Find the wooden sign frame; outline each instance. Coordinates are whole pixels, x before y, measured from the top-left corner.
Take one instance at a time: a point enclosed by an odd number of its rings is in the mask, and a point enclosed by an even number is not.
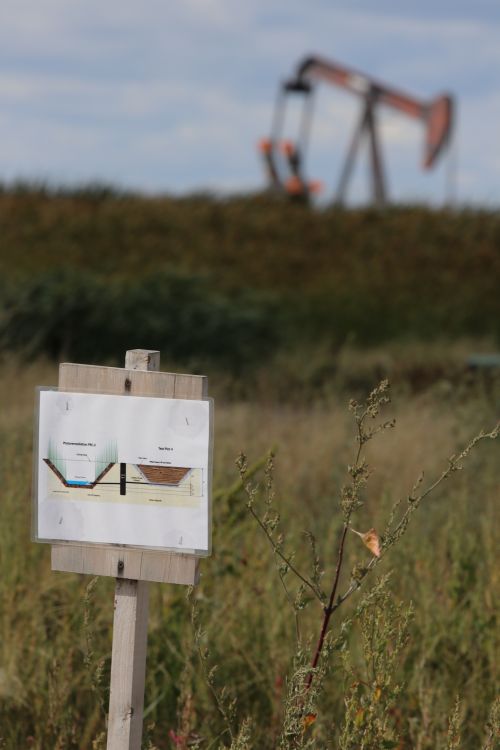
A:
[[[116,578],[107,750],[140,750],[142,735],[149,593],[149,581],[190,585],[196,584],[199,579],[199,558],[193,555],[123,547],[59,543],[52,545],[51,556],[52,570],[93,575],[111,576]],[[62,363],[59,368],[59,390],[71,392],[88,392],[121,395],[132,395],[199,400],[207,397],[208,388],[206,376],[160,372],[160,352],[152,350],[135,349],[126,352],[125,368]]]

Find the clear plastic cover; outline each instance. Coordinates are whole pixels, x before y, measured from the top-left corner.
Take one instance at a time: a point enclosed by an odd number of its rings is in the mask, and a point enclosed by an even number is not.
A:
[[[209,398],[196,400],[163,398],[146,395],[121,395],[40,387],[37,391],[34,426],[34,443],[32,537],[37,542],[116,546],[207,556],[211,553],[213,436],[213,400]]]

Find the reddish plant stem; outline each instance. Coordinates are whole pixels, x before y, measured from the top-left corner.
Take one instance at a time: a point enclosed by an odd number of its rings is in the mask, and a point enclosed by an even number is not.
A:
[[[311,670],[309,673],[306,684],[306,691],[309,690],[313,680],[314,672],[320,657],[324,641],[328,628],[331,616],[336,607],[334,605],[334,601],[338,586],[342,564],[345,541],[348,529],[348,522],[345,522],[340,543],[337,563],[335,575],[329,599],[328,604],[324,609],[324,614],[322,626],[311,666]]]

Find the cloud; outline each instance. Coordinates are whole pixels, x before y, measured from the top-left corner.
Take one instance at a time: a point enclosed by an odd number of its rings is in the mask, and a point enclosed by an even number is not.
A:
[[[54,181],[99,178],[151,190],[183,190],[206,186],[246,185],[250,190],[263,184],[262,170],[255,151],[255,142],[269,131],[273,104],[278,82],[290,74],[301,56],[314,51],[333,56],[426,99],[444,88],[456,91],[460,100],[459,150],[463,197],[475,201],[484,195],[500,197],[498,72],[500,68],[499,15],[494,4],[478,1],[474,15],[466,2],[436,4],[426,0],[404,4],[381,0],[375,12],[368,0],[332,4],[323,0],[257,0],[246,4],[223,0],[144,0],[143,4],[132,0],[72,0],[3,0],[0,31],[0,179],[43,175]],[[332,185],[359,113],[357,98],[324,85],[319,90],[310,156],[310,173]],[[437,190],[428,186],[441,179],[441,172],[424,176],[419,169],[423,130],[419,124],[386,110],[380,113],[381,139],[396,195],[404,199],[416,194],[436,198]],[[361,160],[353,195],[361,196],[365,165]]]

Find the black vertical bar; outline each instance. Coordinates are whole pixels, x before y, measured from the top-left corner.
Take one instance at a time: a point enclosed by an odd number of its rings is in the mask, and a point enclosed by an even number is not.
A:
[[[126,495],[126,463],[120,463],[120,495]]]

